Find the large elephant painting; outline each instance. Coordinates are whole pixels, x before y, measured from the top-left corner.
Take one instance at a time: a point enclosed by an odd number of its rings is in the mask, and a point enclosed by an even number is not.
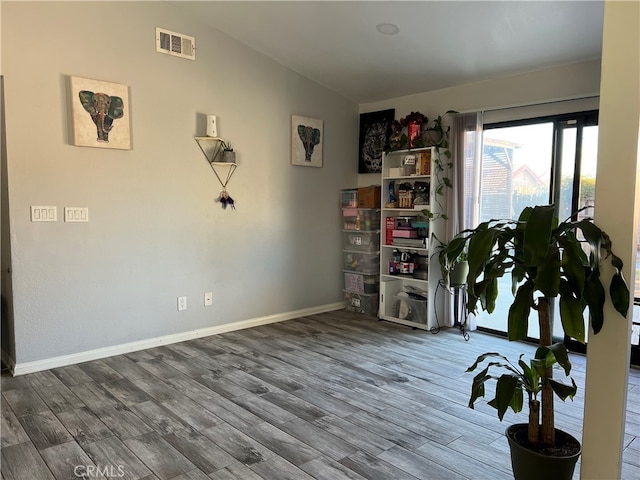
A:
[[[79,92],[79,98],[84,108],[89,114],[97,129],[97,142],[109,142],[109,133],[112,129],[114,120],[122,118],[124,104],[122,98],[102,93],[84,90]]]
[[[294,165],[322,167],[323,126],[322,120],[292,115],[292,127],[291,131],[292,153],[291,163]]]
[[[73,145],[107,148],[130,149],[130,127],[128,115],[128,87],[124,85],[78,77],[71,77],[71,90],[73,121]]]

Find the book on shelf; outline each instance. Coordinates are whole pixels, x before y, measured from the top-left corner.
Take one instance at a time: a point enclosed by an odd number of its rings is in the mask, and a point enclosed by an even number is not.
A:
[[[392,232],[392,237],[395,238],[399,237],[402,238],[417,238],[418,234],[416,230],[412,229],[394,229]]]
[[[426,238],[402,238],[394,237],[392,244],[394,246],[408,247],[419,248],[426,248]]]

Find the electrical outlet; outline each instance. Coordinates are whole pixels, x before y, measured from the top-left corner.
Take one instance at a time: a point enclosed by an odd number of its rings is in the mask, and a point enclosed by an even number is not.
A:
[[[187,297],[185,296],[181,296],[177,298],[177,307],[178,311],[183,311],[187,309]]]
[[[204,306],[212,306],[213,302],[213,296],[212,292],[206,292],[204,295]]]

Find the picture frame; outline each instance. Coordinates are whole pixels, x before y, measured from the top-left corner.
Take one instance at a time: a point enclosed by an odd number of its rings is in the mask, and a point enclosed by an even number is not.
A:
[[[131,149],[131,139],[129,93],[129,87],[122,84],[74,76],[70,76],[70,92],[72,123],[72,143],[76,146],[117,149]]]
[[[391,125],[395,117],[395,109],[384,110],[360,114],[359,145],[358,173],[382,173],[382,153],[389,148],[389,142],[392,132]]]
[[[323,121],[320,119],[305,117],[297,115],[291,115],[291,165],[298,166],[323,167]]]

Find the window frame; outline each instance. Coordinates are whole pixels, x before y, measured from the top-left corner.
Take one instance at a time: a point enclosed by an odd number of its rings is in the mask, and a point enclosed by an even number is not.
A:
[[[483,124],[483,131],[501,128],[531,125],[542,123],[553,123],[553,130],[549,195],[548,202],[555,204],[556,212],[560,206],[556,200],[560,198],[561,188],[561,177],[562,169],[560,164],[562,151],[564,129],[577,127],[573,179],[573,189],[571,211],[576,212],[579,200],[580,190],[580,175],[582,163],[582,128],[592,126],[598,126],[599,110],[585,110],[578,112],[539,116]],[[587,346],[565,336],[562,340],[570,351],[586,354]],[[631,365],[640,365],[640,346],[631,345]],[[478,326],[478,330],[501,336],[507,337],[506,332]],[[552,305],[552,318],[558,321],[556,308],[555,301]],[[538,340],[528,336],[524,341],[537,344]],[[640,306],[640,297],[634,297],[634,305]]]

